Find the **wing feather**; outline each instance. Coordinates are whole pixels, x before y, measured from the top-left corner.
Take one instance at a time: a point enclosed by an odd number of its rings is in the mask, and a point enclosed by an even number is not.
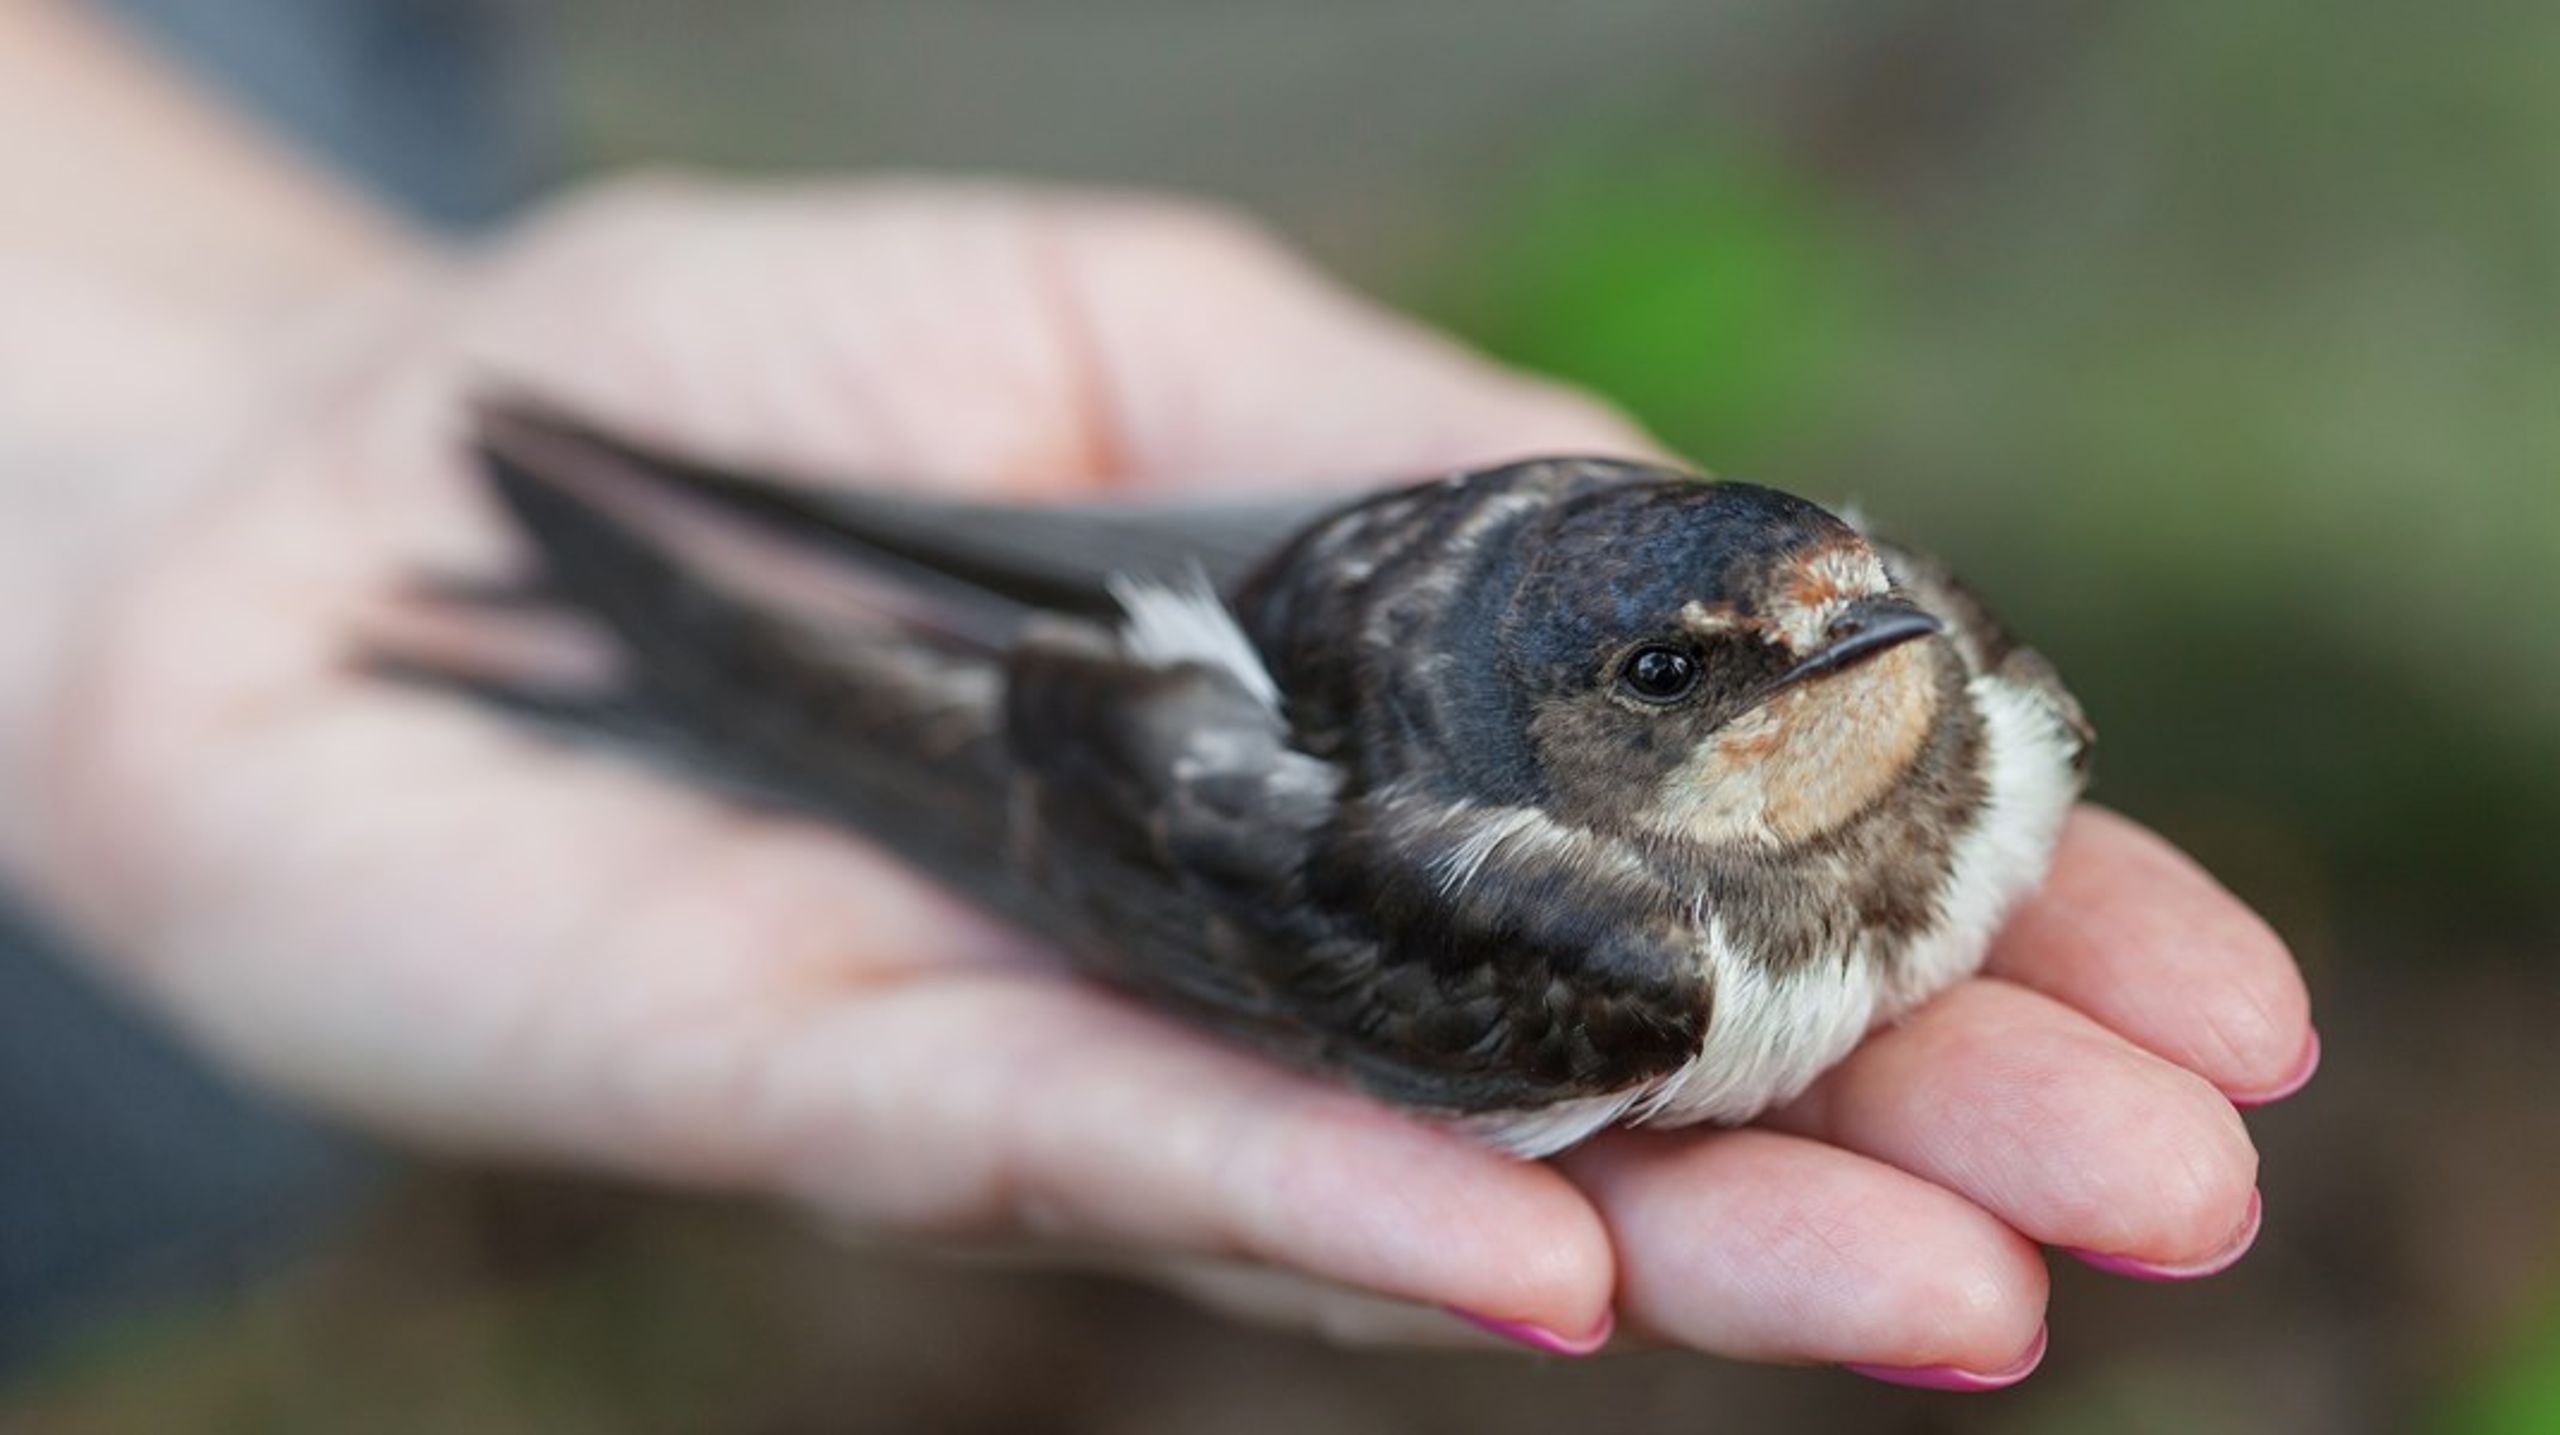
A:
[[[1340,498],[1299,496],[1240,501],[1002,504],[960,502],[879,487],[788,484],[648,448],[533,403],[511,399],[486,403],[479,412],[483,447],[505,448],[537,443],[580,451],[648,475],[651,481],[805,541],[826,544],[867,562],[936,575],[1028,608],[1097,618],[1117,615],[1114,580],[1172,583],[1202,572],[1219,591],[1229,591],[1288,538],[1343,502]]]
[[[1513,1113],[1566,1101],[1595,1113],[1671,1069],[1697,1048],[1706,1003],[1684,960],[1675,901],[1639,863],[1573,835],[1455,803],[1404,810],[1384,795],[1347,793],[1344,772],[1300,746],[1260,658],[1218,596],[1323,505],[1167,510],[1005,509],[859,491],[791,488],[655,452],[532,407],[502,404],[482,414],[480,454],[498,495],[534,546],[536,570],[506,587],[451,586],[454,599],[493,612],[567,610],[608,631],[623,662],[609,688],[565,694],[457,670],[386,665],[399,675],[467,693],[549,729],[637,749],[691,780],[819,816],[872,838],[984,908],[1064,944],[1097,973],[1301,1064],[1349,1076],[1384,1098],[1445,1113]],[[826,605],[725,577],[623,500],[637,490],[675,498],[725,525],[865,574],[876,603]],[[1580,1119],[1510,1138],[1533,1149],[1589,1123]]]

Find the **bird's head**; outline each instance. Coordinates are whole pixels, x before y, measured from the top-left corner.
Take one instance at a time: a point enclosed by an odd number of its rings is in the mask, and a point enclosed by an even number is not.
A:
[[[1558,505],[1525,550],[1500,621],[1502,658],[1526,699],[1519,713],[1554,816],[1596,829],[1720,848],[1787,848],[1831,832],[1885,796],[1923,752],[1948,695],[1943,624],[1896,590],[1881,556],[1858,532],[1813,503],[1740,482],[1665,481],[1601,487]]]

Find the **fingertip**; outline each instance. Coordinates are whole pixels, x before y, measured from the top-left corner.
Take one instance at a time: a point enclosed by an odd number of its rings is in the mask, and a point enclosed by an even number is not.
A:
[[[2000,980],[1967,982],[1867,1044],[1822,1081],[1829,1090],[1819,1126],[1808,1125],[1801,1104],[1779,1115],[1791,1128],[1830,1139],[1962,1192],[2031,1240],[2173,1265],[2208,1257],[2231,1235],[2256,1180],[2259,1156],[2231,1102],[2205,1079],[2130,1044],[2059,1002]]]
[[[2096,1269],[2145,1281],[2172,1282],[2199,1279],[2220,1273],[2237,1264],[2253,1247],[2263,1226],[2263,1200],[2259,1191],[2252,1188],[2240,1226],[2217,1249],[2203,1256],[2179,1262],[2156,1262],[2095,1251],[2072,1249],[2067,1253]]]
[[[2230,1098],[2236,1107],[2247,1109],[2269,1105],[2295,1095],[2308,1085],[2318,1072],[2323,1053],[2320,1035],[2316,1028],[2310,1031],[2302,1052],[2291,1071],[2271,1086],[2255,1090],[2231,1093]]]
[[[1614,1252],[1607,1230],[1589,1201],[1549,1165],[1513,1160],[1459,1135],[1348,1093],[1311,1095],[1303,1111],[1289,1120],[1296,1133],[1276,1140],[1234,1182],[1270,1206],[1258,1226],[1295,1233],[1300,1249],[1257,1253],[1274,1260],[1322,1253],[1327,1274],[1394,1295],[1463,1312],[1473,1317],[1553,1333],[1560,1351],[1608,1323],[1616,1277]]]
[[[2022,1355],[2000,1366],[1985,1370],[1956,1365],[1901,1366],[1863,1362],[1845,1363],[1844,1370],[1886,1383],[1945,1392],[1984,1392],[2007,1388],[2026,1379],[2039,1367],[2049,1348],[2049,1328],[2041,1324]]]
[[[2311,1025],[2309,992],[2296,959],[2279,932],[2194,861],[2158,835],[2116,817],[2119,842],[2145,848],[2154,888],[2151,904],[2160,925],[2149,932],[2152,949],[2180,947],[2214,979],[2182,984],[2193,1003],[2189,1022],[2168,1028],[2162,1054],[2204,1077],[2227,1094],[2261,1092],[2310,1079],[2305,1061],[2316,1063],[2316,1038]]]
[[[2210,1262],[2231,1248],[2234,1232],[2247,1224],[2256,1196],[2259,1152],[2232,1104],[2206,1080],[2168,1063],[2128,1050],[2117,1068],[2118,1106],[2109,1143],[2116,1154],[2112,1179],[2085,1182],[2060,1194],[2034,1235],[2084,1255],[2095,1249],[2134,1262],[2178,1269]]]
[[[2178,849],[2137,823],[2102,808],[2082,807],[2067,826],[2047,885],[2005,928],[1989,959],[1989,971],[2062,1000],[2151,1052],[2204,1078],[2229,1097],[2266,1100],[2304,1072],[2311,1035],[2309,991],[2286,944],[2269,925]]]
[[[2041,1252],[1994,1216],[1953,1192],[1874,1160],[1814,1141],[1764,1130],[1615,1135],[1568,1159],[1568,1167],[1605,1214],[1625,1254],[1618,1299],[1627,1327],[1639,1334],[1731,1357],[1798,1362],[1998,1370],[2015,1361],[2043,1320],[2049,1284]]]
[[[2319,1040],[2308,1019],[2306,1002],[2285,1013],[2271,1012],[2265,1004],[2234,999],[2213,1003],[2197,1011],[2197,1038],[2160,1053],[2206,1079],[2237,1106],[2264,1105],[2295,1093],[2314,1077],[2320,1056]]]
[[[2204,1274],[2235,1261],[2253,1239],[2258,1207],[2258,1151],[2232,1104],[2200,1077],[2155,1061],[2149,1096],[2123,1121],[2118,1150],[2149,1152],[2148,1159],[2124,1165],[2118,1183],[2091,1185],[2077,1192],[2078,1200],[2061,1203],[2042,1236],[2085,1260],[2098,1256],[2121,1264]]]
[[[1475,1328],[1543,1354],[1578,1357],[1594,1354],[1607,1345],[1615,1330],[1614,1311],[1604,1310],[1598,1324],[1582,1334],[1569,1334],[1530,1322],[1489,1317],[1463,1308],[1453,1306],[1445,1308],[1454,1316]]]

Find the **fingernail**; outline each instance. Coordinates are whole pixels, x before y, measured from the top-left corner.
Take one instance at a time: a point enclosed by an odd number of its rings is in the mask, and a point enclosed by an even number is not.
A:
[[[1583,1337],[1568,1337],[1536,1324],[1484,1316],[1458,1307],[1444,1307],[1453,1315],[1480,1329],[1544,1353],[1575,1357],[1592,1354],[1607,1343],[1614,1331],[1614,1312],[1605,1310],[1596,1329]]]
[[[2233,1095],[2229,1098],[2234,1106],[2246,1109],[2267,1105],[2294,1095],[2310,1082],[2319,1069],[2322,1051],[2320,1036],[2315,1028],[2311,1033],[2308,1043],[2293,1073],[2273,1087],[2259,1092]]]
[[[1910,1367],[1857,1363],[1846,1364],[1844,1368],[1856,1374],[1888,1383],[1930,1390],[1972,1392],[1996,1390],[2016,1384],[2034,1372],[2047,1352],[2050,1331],[2041,1325],[2024,1355],[2011,1365],[1991,1372],[1976,1372],[1953,1366],[1928,1366]]]
[[[2236,1236],[2215,1254],[2185,1265],[2160,1265],[2118,1255],[2074,1249],[2068,1253],[2092,1267],[2115,1274],[2151,1281],[2184,1281],[2215,1275],[2233,1266],[2252,1248],[2262,1226],[2263,1204],[2259,1191],[2253,1189],[2244,1220]]]

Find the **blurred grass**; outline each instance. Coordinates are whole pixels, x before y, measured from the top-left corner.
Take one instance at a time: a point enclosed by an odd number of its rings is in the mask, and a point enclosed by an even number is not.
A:
[[[1619,142],[1545,156],[1507,191],[1483,202],[1489,212],[1464,251],[1444,257],[1407,298],[1412,307],[1459,330],[1496,357],[1578,382],[1632,411],[1673,448],[1730,469],[1786,453],[1789,438],[1826,415],[1846,375],[1874,340],[1878,259],[1844,205],[1802,179],[1700,146],[1671,151]]]
[[[2451,1412],[2436,1427],[2440,1435],[2560,1435],[2560,1302],[2524,1331],[2511,1356],[2485,1369],[2475,1383],[2452,1402]]]

